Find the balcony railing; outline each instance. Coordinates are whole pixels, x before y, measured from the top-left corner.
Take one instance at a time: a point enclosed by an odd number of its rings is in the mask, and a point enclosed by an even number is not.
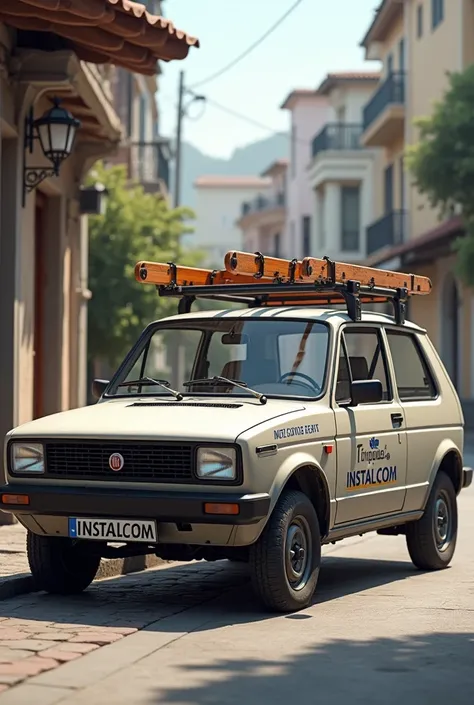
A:
[[[383,248],[395,246],[403,243],[405,239],[407,215],[406,210],[395,210],[385,215],[367,228],[367,254],[369,255]]]
[[[314,157],[319,153],[323,151],[334,150],[352,150],[361,148],[360,139],[362,132],[362,125],[349,123],[329,123],[317,134],[312,143],[312,156]]]
[[[249,202],[242,203],[241,210],[241,216],[273,209],[283,207],[285,206],[285,194],[282,191],[274,196],[260,196]]]
[[[363,111],[363,127],[364,131],[372,124],[389,105],[403,105],[405,102],[405,72],[392,72],[382,84],[369,102],[365,107]]]
[[[148,142],[136,143],[132,145],[131,154],[131,178],[145,186],[152,187],[161,183],[165,183],[167,190],[169,187],[169,160],[165,152],[165,146],[161,140],[154,142]]]

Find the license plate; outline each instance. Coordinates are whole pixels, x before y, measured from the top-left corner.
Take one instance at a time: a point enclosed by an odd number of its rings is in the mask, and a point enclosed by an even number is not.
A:
[[[157,528],[156,521],[107,519],[99,518],[69,518],[69,537],[74,538],[115,542],[134,542],[157,543]]]

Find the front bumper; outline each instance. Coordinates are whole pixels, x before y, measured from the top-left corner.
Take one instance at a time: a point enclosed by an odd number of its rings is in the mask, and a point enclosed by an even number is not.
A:
[[[472,484],[473,476],[473,469],[468,467],[464,467],[463,470],[462,484],[462,488],[464,489],[468,487]]]
[[[270,508],[270,496],[266,494],[208,493],[170,492],[104,488],[69,487],[49,485],[10,484],[0,487],[0,509],[16,514],[60,516],[65,517],[98,517],[148,519],[154,519],[159,522],[168,523],[246,525],[257,523],[266,517]],[[225,503],[238,504],[240,513],[234,515],[218,514],[206,514],[203,507],[207,503],[221,504]],[[21,495],[29,496],[29,504],[11,504],[3,502],[3,495]]]

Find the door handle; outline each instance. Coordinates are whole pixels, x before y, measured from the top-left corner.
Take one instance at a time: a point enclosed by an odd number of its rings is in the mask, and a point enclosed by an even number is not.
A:
[[[400,413],[393,413],[391,414],[392,426],[395,428],[399,428],[403,423],[404,418],[402,414]]]

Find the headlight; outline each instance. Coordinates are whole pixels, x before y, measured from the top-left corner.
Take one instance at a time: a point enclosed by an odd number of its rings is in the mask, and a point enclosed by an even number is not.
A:
[[[234,448],[199,448],[197,455],[197,474],[199,478],[211,480],[227,480],[231,481],[236,479],[236,452]]]
[[[44,452],[43,445],[39,443],[13,443],[11,447],[11,469],[13,473],[44,473],[45,469],[44,462]]]

